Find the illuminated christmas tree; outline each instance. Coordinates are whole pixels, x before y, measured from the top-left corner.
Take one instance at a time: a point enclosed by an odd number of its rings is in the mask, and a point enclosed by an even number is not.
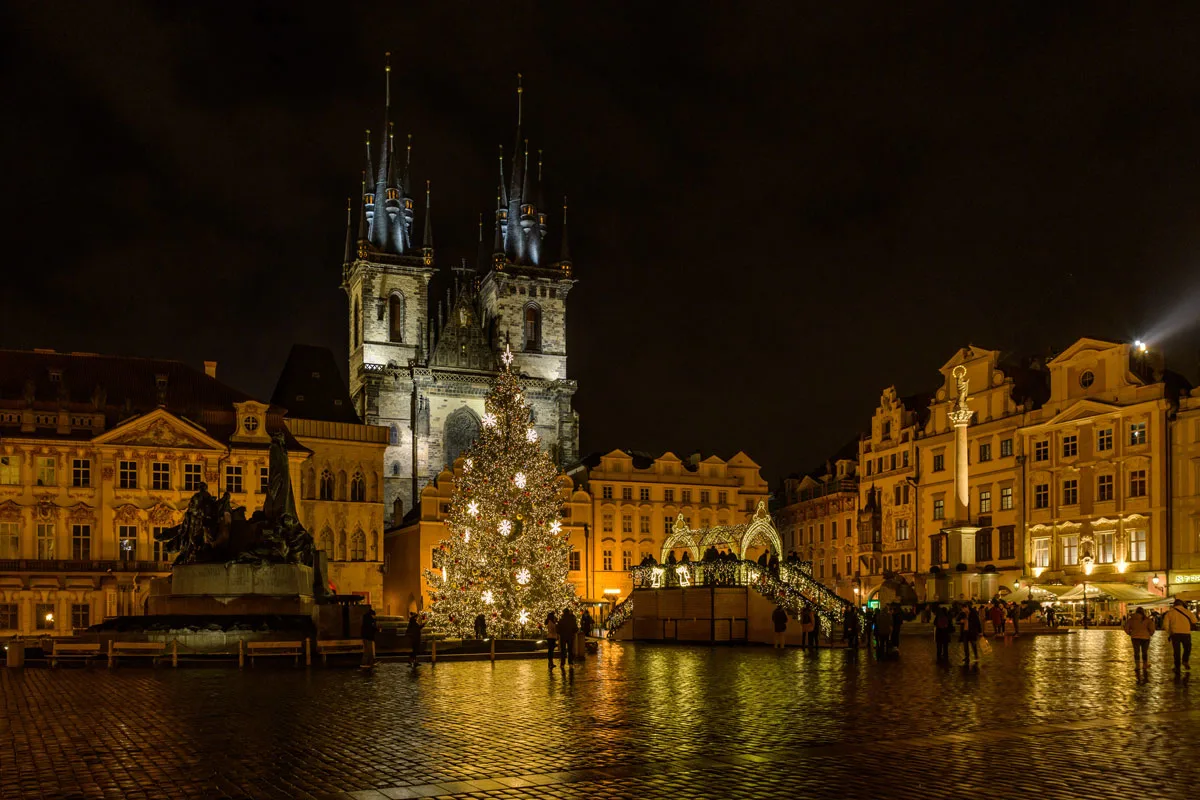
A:
[[[434,554],[434,569],[424,572],[431,588],[430,624],[447,633],[472,636],[477,615],[484,614],[489,636],[503,637],[534,636],[543,631],[547,613],[577,606],[574,588],[567,578],[570,546],[559,517],[562,502],[558,492],[558,470],[540,443],[512,365],[513,356],[507,348],[502,357],[503,367],[487,399],[479,436],[465,454],[462,472],[456,483],[446,524],[450,535]]]

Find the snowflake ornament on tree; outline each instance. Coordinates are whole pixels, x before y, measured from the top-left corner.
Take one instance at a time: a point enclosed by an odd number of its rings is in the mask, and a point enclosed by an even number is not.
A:
[[[541,450],[516,374],[512,371],[513,355],[506,349],[501,370],[489,395],[478,438],[464,455],[464,469],[457,479],[446,524],[450,535],[435,554],[433,568],[423,573],[431,588],[430,625],[450,635],[471,636],[475,618],[481,613],[489,618],[489,631],[500,637],[535,636],[542,630],[542,622],[551,610],[559,614],[569,607],[578,612],[574,587],[568,580],[569,543],[559,519],[562,500],[559,494],[559,472],[547,453]],[[453,570],[442,571],[446,564],[456,565]]]

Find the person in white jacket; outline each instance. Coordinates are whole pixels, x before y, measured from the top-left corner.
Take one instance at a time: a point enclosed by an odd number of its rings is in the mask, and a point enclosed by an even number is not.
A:
[[[1176,599],[1172,607],[1164,614],[1162,623],[1163,629],[1171,643],[1174,662],[1174,671],[1178,674],[1181,670],[1190,671],[1189,663],[1192,641],[1192,627],[1197,624],[1197,618],[1186,606],[1182,600]]]

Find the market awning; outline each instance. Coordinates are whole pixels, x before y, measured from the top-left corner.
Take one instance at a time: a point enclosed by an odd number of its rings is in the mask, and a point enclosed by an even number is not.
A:
[[[1077,587],[1060,584],[1038,584],[1031,587],[1034,590],[1035,598],[1039,592],[1045,592],[1061,599],[1066,594],[1076,589]]]
[[[1090,599],[1102,597],[1128,603],[1150,603],[1161,599],[1158,595],[1154,594],[1139,586],[1120,583],[1086,583],[1086,597]],[[1076,601],[1084,599],[1085,584],[1080,584],[1059,596],[1059,601]]]
[[[1032,598],[1035,601],[1047,601],[1055,599],[1056,595],[1045,588],[1040,586],[1028,586],[1028,585],[1000,597],[1006,602],[1024,603]],[[1064,589],[1069,589],[1073,587],[1060,587]]]

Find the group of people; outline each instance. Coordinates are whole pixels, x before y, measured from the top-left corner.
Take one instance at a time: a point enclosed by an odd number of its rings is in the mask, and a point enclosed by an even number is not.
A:
[[[1161,628],[1167,636],[1172,649],[1174,671],[1177,676],[1183,671],[1190,671],[1190,657],[1192,641],[1192,632],[1199,624],[1196,616],[1178,597],[1166,612],[1149,614],[1141,607],[1136,608],[1124,623],[1124,630],[1131,638],[1134,651],[1135,672],[1144,672],[1149,669],[1148,655],[1150,642],[1155,632]]]
[[[375,642],[378,631],[378,625],[376,613],[372,607],[368,606],[362,617],[360,629],[360,636],[363,652],[360,667],[367,670],[375,666],[376,660]],[[425,623],[423,619],[417,612],[413,611],[410,616],[405,636],[410,646],[410,667],[415,669],[421,650],[421,633]]]
[[[553,671],[556,645],[560,653],[560,670],[573,669],[573,662],[576,656],[575,641],[580,629],[580,625],[571,609],[567,608],[559,615],[552,611],[548,613],[544,623],[548,645],[548,667]],[[592,620],[589,613],[585,610],[582,616],[582,627],[586,635],[592,628]]]
[[[818,619],[811,609],[805,607],[799,612],[798,618],[801,634],[800,646],[802,650],[810,649],[815,650],[818,646]],[[774,629],[773,647],[783,650],[785,646],[789,615],[782,605],[777,605],[773,612],[771,617]]]

